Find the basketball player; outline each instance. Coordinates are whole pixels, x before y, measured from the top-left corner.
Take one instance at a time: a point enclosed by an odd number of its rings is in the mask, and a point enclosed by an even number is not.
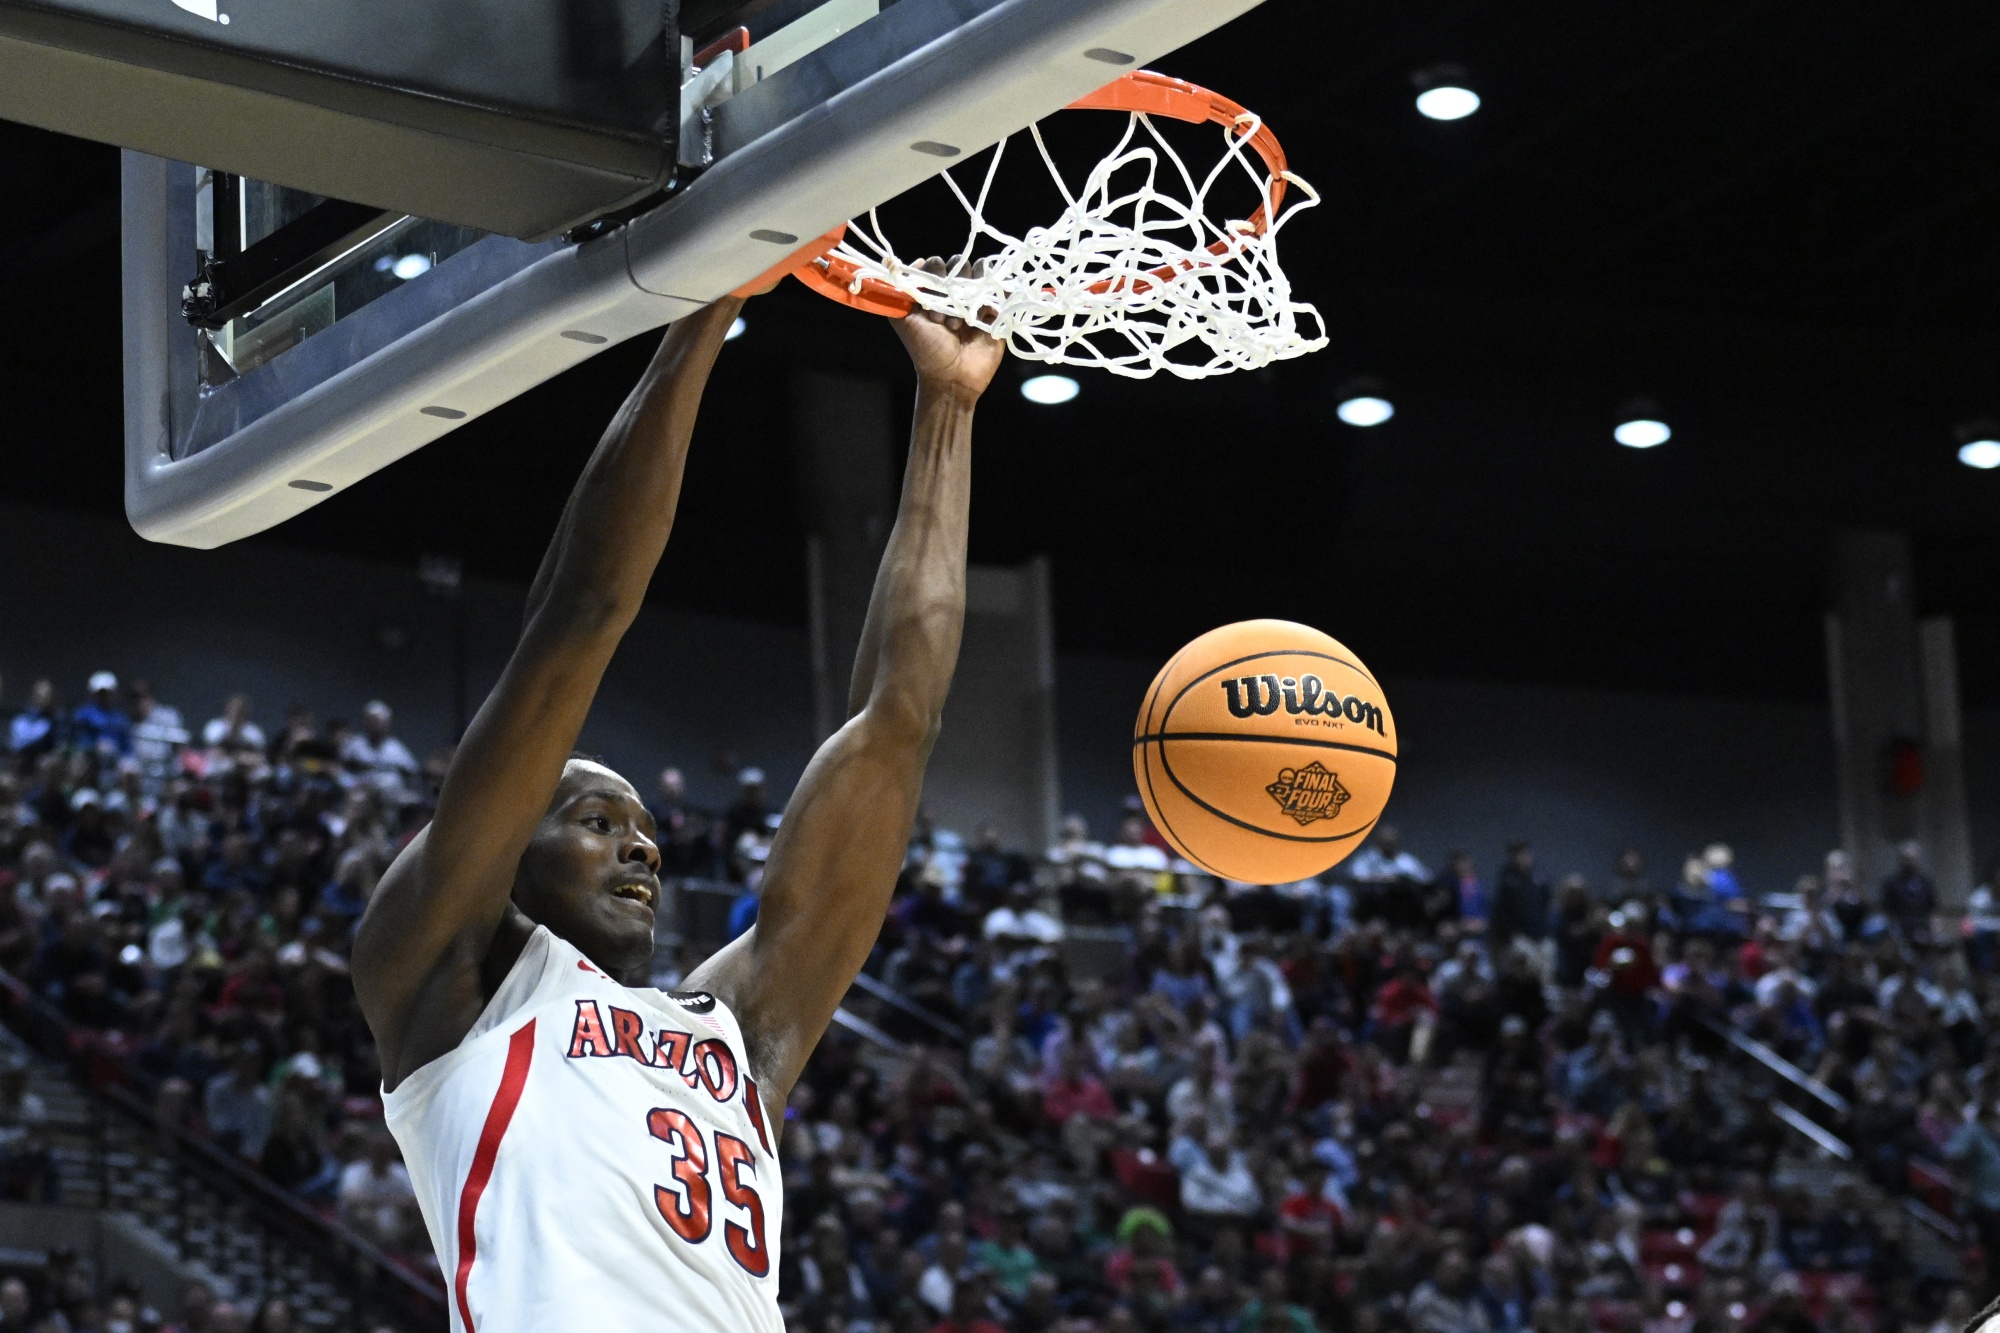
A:
[[[957,321],[916,313],[897,325],[919,377],[901,507],[878,574],[854,667],[847,723],[814,756],[788,805],[766,866],[758,922],[669,993],[646,987],[660,886],[653,824],[635,788],[611,769],[571,753],[609,659],[636,614],[670,531],[700,392],[741,302],[730,298],[676,324],[583,471],[529,595],[525,626],[510,662],[468,729],[444,782],[433,819],[387,871],[362,920],[353,953],[353,981],[379,1049],[387,1110],[451,1291],[452,1327],[460,1333],[634,1333],[667,1329],[719,1333],[783,1329],[776,1299],[782,1184],[775,1151],[789,1092],[876,938],[902,859],[961,638],[973,407],[1003,356],[999,343]]]

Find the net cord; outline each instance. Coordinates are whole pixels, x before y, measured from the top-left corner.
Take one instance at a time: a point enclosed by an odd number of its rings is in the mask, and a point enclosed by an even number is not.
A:
[[[1318,192],[1288,170],[1281,177],[1292,190],[1280,211],[1273,177],[1244,151],[1262,123],[1248,112],[1222,128],[1225,150],[1200,181],[1146,113],[1132,112],[1116,145],[1073,191],[1035,125],[1028,128],[1036,150],[1065,204],[1057,221],[1018,237],[994,227],[984,216],[1008,143],[997,144],[974,198],[948,168],[941,177],[969,218],[965,244],[940,275],[898,257],[875,209],[864,226],[850,226],[836,253],[853,266],[852,292],[871,280],[891,286],[927,310],[956,316],[1003,339],[1022,358],[1143,378],[1163,371],[1189,379],[1266,365],[1326,346],[1324,324],[1312,305],[1295,301],[1275,253],[1278,231],[1299,211],[1319,204]],[[1263,202],[1252,220],[1218,224],[1207,215],[1206,200],[1233,165],[1244,171]],[[1120,177],[1137,170],[1139,184],[1121,189]],[[1185,199],[1160,188],[1163,171]]]

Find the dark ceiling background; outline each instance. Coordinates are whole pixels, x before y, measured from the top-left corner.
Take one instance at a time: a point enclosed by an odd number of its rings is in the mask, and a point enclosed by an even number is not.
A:
[[[1032,407],[1005,383],[981,410],[974,559],[1052,558],[1063,647],[1157,658],[1215,622],[1283,614],[1322,626],[1387,671],[1806,699],[1824,693],[1820,625],[1832,539],[1845,526],[1893,527],[1912,535],[1924,608],[1958,616],[1969,700],[2000,702],[2000,478],[1956,463],[1954,426],[2000,410],[2000,11],[1973,5],[1629,0],[1619,5],[1275,1],[1160,65],[1261,110],[1327,202],[1286,231],[1288,269],[1333,332],[1329,351],[1276,369],[1193,385],[1083,376],[1083,395],[1063,408]],[[106,513],[120,508],[116,154],[105,148],[0,124],[0,271],[13,316],[0,325],[0,499]],[[812,365],[909,380],[890,330],[790,286],[753,304],[712,385],[678,529],[653,595],[676,606],[803,623],[803,538],[790,486],[786,388],[792,368]],[[582,458],[649,351],[650,339],[600,357],[257,540],[410,562],[422,551],[458,552],[474,575],[526,580]],[[1413,111],[1412,71],[1444,61],[1463,64],[1485,107],[1467,121],[1438,125]],[[1399,409],[1389,425],[1357,432],[1332,417],[1335,387],[1356,373],[1380,377]],[[1649,453],[1618,448],[1609,437],[1621,403],[1639,394],[1661,402],[1675,438]]]

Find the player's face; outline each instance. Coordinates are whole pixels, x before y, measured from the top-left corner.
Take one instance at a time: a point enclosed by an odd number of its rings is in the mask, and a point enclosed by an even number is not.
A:
[[[606,972],[621,978],[643,970],[653,954],[655,911],[660,900],[659,863],[652,819],[629,782],[602,765],[571,759],[549,809],[521,860],[512,897],[523,913],[576,947]]]

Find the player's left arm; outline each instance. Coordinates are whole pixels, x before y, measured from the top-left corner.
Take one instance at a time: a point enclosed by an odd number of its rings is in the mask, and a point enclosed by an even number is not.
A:
[[[1004,355],[1000,343],[961,322],[917,312],[897,327],[918,371],[919,387],[899,514],[882,559],[857,653],[848,722],[815,754],[786,808],[765,869],[757,924],[690,975],[687,986],[716,994],[739,1018],[755,1076],[768,1106],[779,1109],[873,946],[903,861],[929,758],[956,663],[964,613],[972,411]]]

